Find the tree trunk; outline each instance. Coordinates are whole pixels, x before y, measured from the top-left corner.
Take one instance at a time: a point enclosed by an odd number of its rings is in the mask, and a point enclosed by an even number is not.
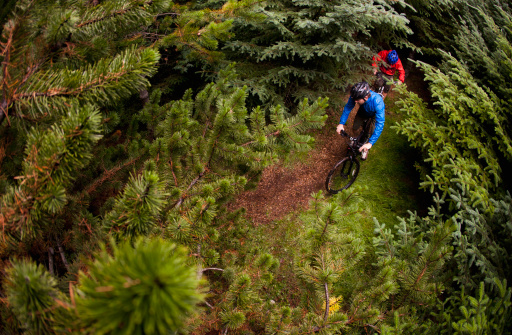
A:
[[[57,241],[58,249],[62,260],[64,265],[69,272],[69,265],[66,258],[62,247],[59,241]]]
[[[49,271],[51,275],[54,275],[54,258],[53,260],[54,253],[54,249],[51,247],[49,247],[48,251],[49,267]]]

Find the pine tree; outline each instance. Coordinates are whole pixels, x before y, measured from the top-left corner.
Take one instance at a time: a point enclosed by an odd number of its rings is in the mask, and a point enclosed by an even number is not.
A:
[[[111,38],[110,48],[115,48],[116,36],[123,36],[140,25],[147,24],[150,13],[140,8],[137,2],[116,3],[106,1],[100,9],[82,6],[77,3],[39,1],[35,2],[22,1],[17,4],[15,15],[5,24],[2,34],[2,79],[1,118],[8,120],[2,130],[4,140],[3,149],[7,156],[25,147],[25,158],[2,162],[2,168],[4,176],[1,218],[6,228],[4,232],[13,238],[13,243],[38,234],[55,234],[47,232],[51,222],[57,226],[62,224],[61,216],[70,197],[70,188],[77,177],[76,172],[85,167],[91,157],[93,147],[102,136],[102,117],[97,106],[110,106],[149,85],[147,77],[153,74],[159,55],[155,50],[127,47],[115,54],[109,52],[107,40]],[[126,19],[125,24],[118,24],[124,14]],[[10,182],[14,176],[18,180],[17,184]],[[161,2],[154,2],[155,7],[161,6]]]
[[[466,2],[458,0],[436,0],[432,1],[416,0],[405,0],[410,6],[404,9],[405,15],[410,21],[409,27],[415,32],[409,37],[409,41],[414,44],[423,55],[432,55],[436,58],[439,54],[439,49],[449,50],[452,44],[451,39],[446,36],[452,36],[457,33],[459,28],[457,18],[459,8],[466,6]]]
[[[57,285],[56,281],[41,265],[37,265],[30,261],[22,260],[13,262],[12,267],[7,270],[6,290],[9,303],[12,309],[20,322],[20,328],[24,330],[29,330],[39,334],[54,334],[56,329],[57,325],[66,312],[68,304],[64,295],[57,290]]]
[[[155,47],[147,45],[147,32],[161,17],[157,14],[168,11],[169,1],[103,1],[96,6],[93,2],[59,1],[42,1],[18,1],[15,10],[3,27],[0,54],[1,61],[0,130],[2,138],[0,142],[1,185],[0,220],[3,226],[0,253],[2,259],[15,255],[30,255],[46,264],[51,275],[66,274],[56,284],[66,286],[80,268],[86,266],[81,256],[91,256],[98,243],[105,239],[106,232],[99,217],[89,211],[90,198],[84,195],[105,181],[105,174],[93,180],[99,184],[85,184],[84,176],[96,161],[92,160],[102,148],[98,146],[103,135],[114,132],[123,118],[122,103],[131,96],[149,88],[149,78],[155,73],[160,56]],[[136,157],[120,162],[119,157],[110,156],[110,178],[123,167],[131,166]],[[148,168],[144,180],[134,175],[134,190],[128,187],[125,193],[136,192],[146,180],[153,181],[159,178]],[[142,232],[133,228],[132,239]],[[155,210],[150,203],[148,212],[154,215]],[[133,145],[131,154],[138,153]]]
[[[120,236],[132,236],[130,225],[137,222],[138,234],[162,234],[167,238],[188,246],[194,252],[193,256],[199,266],[198,275],[205,273],[216,279],[215,273],[220,272],[230,282],[220,303],[214,303],[216,328],[222,332],[237,329],[245,324],[246,313],[255,313],[259,304],[258,291],[273,278],[268,272],[276,262],[263,254],[252,257],[258,266],[256,278],[247,274],[257,270],[240,268],[241,264],[230,264],[221,259],[224,252],[232,247],[236,248],[237,240],[243,236],[241,231],[249,229],[243,222],[235,224],[226,215],[223,206],[232,196],[246,187],[248,181],[255,182],[264,167],[274,162],[277,156],[283,157],[291,152],[307,150],[313,144],[312,137],[306,134],[308,130],[322,127],[325,121],[326,99],[319,99],[311,104],[306,100],[298,106],[298,114],[292,117],[286,117],[284,107],[276,106],[269,111],[271,121],[268,125],[265,117],[266,111],[259,107],[249,112],[246,107],[247,88],[232,87],[231,82],[237,77],[231,68],[221,72],[218,81],[208,85],[194,97],[189,90],[181,101],[175,101],[159,106],[158,101],[159,95],[155,94],[139,115],[139,122],[147,123],[148,134],[153,134],[154,138],[147,146],[150,157],[158,157],[147,163],[160,176],[162,190],[151,194],[149,185],[138,187],[137,196],[126,193],[121,196],[105,219],[106,227],[114,227]],[[132,199],[143,199],[142,194],[152,200],[156,194],[168,194],[155,217],[147,216],[142,222],[143,203],[136,206],[141,210],[134,212],[132,203],[124,203]]]
[[[200,70],[203,76],[211,80],[215,80],[215,74],[225,57],[223,52],[218,49],[219,45],[233,37],[232,28],[234,19],[252,21],[258,19],[259,15],[252,8],[259,2],[255,0],[245,0],[239,1],[229,0],[227,1],[196,1],[186,4],[174,3],[168,13],[158,14],[163,18],[143,35],[144,39],[151,41],[158,47],[164,60],[161,64],[160,71],[165,73],[168,66],[174,70],[169,74],[172,79],[183,81],[186,77],[177,78],[175,71],[192,75],[194,70]]]
[[[506,79],[510,76],[510,69],[511,13],[512,15],[510,4],[502,1],[494,1],[472,0],[468,1],[450,0],[435,1],[410,0],[406,1],[413,6],[416,12],[406,9],[407,16],[411,21],[416,37],[412,42],[424,52],[436,56],[427,60],[438,65],[444,61],[443,52],[449,52],[466,66],[479,86],[485,86],[492,90],[502,101],[506,105],[505,114],[510,108],[510,85]]]
[[[164,334],[182,329],[186,316],[195,310],[196,305],[204,297],[197,289],[198,281],[194,267],[187,265],[186,251],[172,243],[159,239],[137,239],[132,243],[110,244],[108,252],[105,246],[96,254],[96,258],[89,266],[87,274],[81,272],[77,286],[69,284],[69,298],[57,289],[55,280],[46,270],[30,261],[15,261],[8,270],[7,287],[8,300],[24,330],[40,334],[68,333],[105,334]]]
[[[223,48],[230,60],[238,61],[243,70],[241,74],[242,83],[250,88],[249,93],[260,102],[290,106],[304,98],[314,99],[318,96],[328,96],[334,107],[342,103],[338,90],[344,90],[348,83],[361,79],[370,68],[372,56],[378,51],[377,42],[393,45],[408,45],[406,36],[412,32],[407,26],[408,20],[396,10],[386,1],[369,2],[365,1],[267,1],[262,4],[258,11],[263,17],[261,21],[235,20],[233,32],[236,34],[233,40],[226,42]],[[396,7],[405,6],[405,1],[395,1]]]
[[[437,107],[433,110],[429,109],[426,103],[415,94],[401,89],[401,93],[405,94],[399,103],[407,118],[398,125],[399,131],[407,136],[412,145],[421,149],[427,158],[425,160],[429,167],[422,170],[422,187],[428,189],[432,192],[441,191],[445,196],[456,183],[462,184],[473,204],[482,202],[490,206],[490,193],[498,189],[502,179],[500,155],[510,159],[512,152],[511,140],[505,128],[506,118],[503,108],[494,94],[477,85],[466,67],[454,58],[445,53],[447,74],[425,63],[418,63],[425,73],[427,81],[431,82],[431,91]]]
[[[510,128],[508,121],[510,100],[508,79],[509,75],[510,23],[510,6],[501,2],[477,0],[463,3],[453,2],[453,12],[442,14],[444,24],[455,32],[455,41],[438,34],[439,44],[446,48],[435,52],[440,56],[437,68],[419,61],[418,66],[424,71],[432,93],[432,100],[428,106],[415,95],[401,91],[405,94],[400,103],[406,116],[397,130],[407,135],[412,144],[423,151],[426,164],[417,164],[424,178],[423,187],[428,188],[433,192],[442,191],[448,205],[444,210],[457,227],[453,235],[453,260],[449,270],[453,275],[454,281],[431,314],[436,318],[424,333],[509,333],[511,312],[510,307],[510,289],[507,285],[507,280],[510,276],[508,267],[510,250],[509,243],[511,233],[508,226],[510,221],[509,196],[505,191],[510,185],[504,172],[509,168],[511,156]]]
[[[282,105],[271,108],[269,125],[264,108],[257,108],[249,114],[245,102],[247,88],[233,87],[234,74],[228,70],[217,83],[211,83],[194,98],[190,89],[182,100],[159,106],[160,90],[153,91],[149,102],[140,112],[124,111],[123,101],[149,86],[148,78],[155,72],[159,54],[154,47],[136,47],[146,44],[156,14],[166,6],[166,2],[154,2],[144,9],[139,2],[104,2],[98,7],[81,6],[77,3],[58,2],[51,6],[51,18],[40,17],[46,1],[32,3],[20,3],[16,15],[4,28],[4,64],[34,64],[26,70],[18,66],[15,71],[6,65],[7,75],[2,77],[5,89],[2,96],[5,120],[3,131],[7,138],[14,138],[28,129],[27,135],[18,137],[16,143],[3,142],[6,153],[24,146],[26,154],[16,161],[5,161],[1,218],[8,244],[2,246],[2,256],[30,252],[47,262],[50,274],[66,273],[59,281],[44,285],[64,287],[81,268],[93,274],[95,267],[86,261],[86,257],[96,257],[97,244],[111,235],[118,240],[138,241],[138,237],[158,234],[187,245],[194,251],[190,259],[199,265],[196,277],[216,266],[224,246],[217,240],[225,223],[225,210],[221,206],[250,180],[254,183],[263,168],[282,155],[295,150],[307,150],[314,143],[306,131],[323,126],[326,99],[319,99],[311,105],[306,99],[299,105],[297,114],[290,118]],[[84,320],[68,314],[61,320],[51,315],[43,319],[53,324],[48,331],[60,330],[63,323],[71,322],[73,327],[91,327],[92,332],[113,332],[127,316],[105,319],[96,313],[102,303],[75,298]],[[154,45],[162,49],[174,45],[190,46],[196,42],[206,49],[213,48],[214,38],[222,36],[229,24],[225,23],[200,31],[204,38],[187,40],[176,30]],[[241,314],[231,313],[233,308],[245,314],[249,307],[243,289],[225,304],[219,304],[225,313],[218,316],[224,330],[238,328]],[[137,332],[144,327],[162,327],[151,321],[142,325],[138,316],[127,327]],[[245,279],[243,274],[235,273],[228,292],[236,292]],[[212,12],[208,18],[185,28],[190,32],[221,14]],[[165,15],[171,21],[154,28],[172,30],[180,21]],[[74,295],[71,290],[63,308],[57,311],[72,311]],[[266,275],[247,288],[254,291],[272,278]],[[260,268],[269,270],[275,263],[261,255]],[[130,249],[124,247],[115,250],[119,259],[130,256]],[[230,1],[221,10],[225,13],[233,12],[239,4]],[[119,134],[133,136],[127,144],[119,144]],[[91,297],[97,288],[83,277]],[[32,36],[36,24],[43,26],[42,35]],[[127,185],[123,186],[126,170],[133,169]],[[20,282],[12,283],[12,293],[20,290]],[[25,78],[25,83],[16,87],[12,83],[21,83],[13,78]],[[115,262],[100,267],[115,270]],[[177,320],[162,320],[168,328]],[[200,11],[194,14],[199,18],[208,11]],[[27,41],[34,43],[35,48],[27,48]],[[13,176],[23,176],[17,181],[11,182]],[[182,14],[195,15],[182,8]],[[50,298],[51,309],[57,308]],[[121,296],[111,300],[122,302]],[[38,38],[47,43],[35,43]],[[55,257],[61,255],[62,264]],[[36,277],[47,276],[37,272]],[[106,279],[101,287],[108,286]]]
[[[116,43],[141,25],[149,25],[152,11],[161,8],[165,5],[161,1],[157,1],[147,10],[142,9],[137,1],[125,2],[104,2],[101,7],[94,8],[74,2],[20,1],[17,5],[14,16],[4,25],[2,35],[2,98],[1,102],[2,122],[6,117],[10,121],[9,115],[18,118],[22,116],[34,121],[50,121],[64,113],[70,100],[77,100],[82,103],[97,103],[101,105],[111,105],[121,98],[125,98],[148,85],[146,77],[154,73],[158,54],[152,49],[139,50],[125,46],[121,51],[117,49]]]
[[[450,219],[456,224],[456,229],[453,235],[453,261],[449,273],[453,273],[453,281],[452,288],[447,290],[445,299],[441,300],[432,312],[435,321],[430,324],[430,333],[456,334],[479,333],[490,333],[509,334],[512,321],[511,296],[512,289],[507,285],[507,280],[510,276],[510,270],[508,264],[510,260],[510,239],[512,235],[510,228],[510,194],[498,201],[491,198],[495,212],[491,213],[483,205],[471,206],[469,198],[465,195],[465,191],[460,188],[450,190],[450,198],[456,205],[457,210]]]
[[[137,133],[144,136],[138,144],[147,160],[145,164],[147,173],[140,178],[133,175],[131,182],[110,212],[105,212],[105,227],[113,227],[130,236],[145,235],[151,232],[150,226],[158,219],[165,223],[167,234],[185,244],[203,239],[210,235],[209,226],[215,218],[219,206],[246,185],[248,179],[255,179],[265,166],[273,162],[278,154],[283,155],[295,150],[308,150],[313,143],[312,136],[305,134],[309,129],[322,127],[326,118],[324,112],[327,105],[326,99],[319,99],[310,105],[306,99],[299,107],[299,113],[293,117],[286,117],[284,108],[276,105],[270,112],[271,123],[267,124],[263,108],[256,108],[250,114],[245,105],[246,88],[237,88],[231,85],[234,73],[232,68],[221,72],[219,80],[208,85],[193,98],[191,90],[186,93],[183,99],[159,106],[160,95],[156,92],[152,96],[153,102],[146,105],[137,117],[138,127],[145,127],[146,131]],[[135,232],[130,233],[132,224],[138,227]],[[139,208],[139,214],[133,211],[134,207]],[[142,202],[134,203],[135,198]],[[133,146],[138,141],[132,141]]]

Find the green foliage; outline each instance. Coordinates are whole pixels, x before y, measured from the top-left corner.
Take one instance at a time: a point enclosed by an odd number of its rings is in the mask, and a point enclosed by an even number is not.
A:
[[[74,182],[90,161],[95,146],[101,137],[103,116],[101,107],[112,106],[149,85],[147,77],[154,74],[159,55],[153,48],[139,49],[129,44],[123,45],[128,34],[148,23],[149,11],[162,7],[162,1],[155,1],[144,9],[139,1],[106,1],[97,7],[88,7],[86,2],[66,1],[53,2],[45,1],[18,1],[13,15],[5,24],[2,31],[2,68],[0,80],[3,88],[0,99],[0,122],[3,139],[2,150],[7,157],[17,155],[23,157],[2,162],[2,203],[0,215],[6,226],[4,233],[13,238],[13,249],[15,243],[28,237],[48,235],[50,240],[62,239],[62,223],[74,221],[70,216],[75,198]],[[24,155],[19,155],[20,148],[24,148]],[[124,19],[126,24],[118,24]]]
[[[238,243],[242,242],[249,227],[247,223],[240,219],[240,214],[227,215],[223,206],[227,200],[246,186],[247,180],[257,177],[265,167],[274,162],[278,155],[282,157],[290,153],[308,150],[313,143],[313,138],[306,132],[323,126],[325,118],[326,99],[320,99],[310,104],[306,99],[299,105],[297,114],[292,117],[286,116],[284,107],[276,106],[270,109],[270,123],[265,118],[266,111],[258,106],[250,114],[246,106],[246,88],[236,88],[230,84],[236,75],[232,69],[222,71],[217,82],[209,84],[193,98],[189,90],[181,101],[173,101],[161,106],[155,101],[147,105],[140,115],[140,121],[149,123],[147,127],[155,137],[148,147],[152,157],[158,157],[156,168],[164,184],[164,192],[168,194],[161,212],[162,221],[159,225],[165,237],[186,245],[197,251],[195,256],[201,267],[216,266],[202,270],[222,271],[229,284],[222,288],[222,299],[215,297],[220,309],[215,311],[215,323],[204,327],[214,327],[218,330],[235,329],[246,323],[247,313],[261,310],[264,303],[260,296],[265,287],[274,281],[273,273],[277,262],[270,254],[257,251],[245,256],[256,268],[241,270],[247,266],[235,257],[230,261],[224,251],[238,248]],[[160,229],[155,227],[155,234]],[[152,97],[158,100],[158,95]]]
[[[213,80],[215,76],[211,69],[217,69],[225,58],[224,53],[218,50],[219,44],[233,37],[232,28],[234,19],[252,20],[259,15],[253,11],[253,7],[257,0],[246,0],[240,1],[231,0],[227,1],[197,1],[185,4],[176,3],[171,6],[167,13],[159,14],[157,22],[142,37],[147,41],[154,41],[154,45],[158,47],[164,59],[162,66],[164,70],[168,66],[177,71],[190,74],[197,70],[201,70],[201,75]],[[181,77],[179,81],[187,81],[187,77]],[[164,81],[172,80],[174,73]]]
[[[375,236],[373,242],[377,247],[377,252],[386,258],[380,258],[380,262],[385,262],[384,259],[391,260],[397,260],[401,264],[397,267],[409,266],[407,270],[403,270],[399,278],[400,287],[406,292],[400,294],[402,299],[411,299],[416,302],[424,300],[426,304],[433,298],[432,293],[438,293],[443,289],[433,278],[442,278],[440,274],[446,259],[450,257],[451,248],[448,243],[450,242],[452,233],[455,229],[453,222],[444,218],[440,213],[442,199],[434,198],[436,206],[429,209],[429,216],[422,218],[415,213],[411,213],[408,220],[401,218],[399,223],[394,228],[395,234],[389,229],[375,221]],[[403,301],[396,300],[396,305],[400,306]]]
[[[438,55],[438,48],[448,50],[453,43],[450,37],[457,33],[460,21],[456,21],[459,8],[466,7],[466,2],[459,0],[436,0],[432,1],[418,0],[405,0],[411,6],[405,9],[406,16],[410,21],[410,27],[415,33],[409,37],[409,41],[415,45],[423,54],[429,54]]]
[[[319,99],[310,105],[306,99],[299,106],[297,115],[286,118],[284,108],[277,106],[271,109],[270,114],[271,123],[266,123],[264,110],[258,107],[249,114],[245,105],[246,88],[238,89],[229,85],[233,71],[222,71],[219,81],[206,86],[193,100],[190,91],[186,93],[183,100],[169,103],[161,107],[153,104],[143,111],[144,115],[157,115],[157,122],[151,121],[150,127],[154,127],[155,139],[150,143],[149,150],[153,157],[157,156],[156,169],[162,177],[165,185],[164,191],[169,194],[163,207],[163,213],[166,236],[194,248],[198,242],[201,247],[201,258],[208,254],[215,258],[211,242],[212,235],[218,236],[212,225],[217,225],[216,219],[220,205],[245,186],[248,179],[253,178],[259,174],[264,167],[273,162],[277,154],[282,155],[295,151],[306,151],[313,143],[312,137],[304,132],[323,126],[325,118],[326,99]]]
[[[494,288],[490,291],[494,293],[489,296],[485,289],[486,285],[481,281],[475,296],[466,294],[464,288],[459,292],[450,296],[443,304],[443,309],[437,316],[439,320],[439,324],[433,325],[432,332],[436,331],[441,334],[510,334],[510,324],[512,315],[511,310],[511,298],[512,290],[507,287],[506,280],[500,281],[495,279],[492,284]]]
[[[459,303],[459,309],[464,318],[452,322],[452,326],[455,334],[482,333],[490,333],[505,334],[506,325],[510,322],[510,307],[511,303],[510,299],[512,290],[509,287],[506,291],[506,280],[502,283],[497,283],[500,288],[500,300],[496,301],[491,301],[484,291],[484,284],[481,282],[477,297],[465,296],[463,291],[461,294],[461,299]]]
[[[56,280],[40,265],[36,265],[30,261],[22,260],[20,261],[13,261],[12,266],[8,270],[5,284],[6,288],[7,298],[12,309],[20,322],[23,329],[29,331],[39,334],[54,334],[54,328],[55,324],[62,320],[59,316],[62,312],[62,305],[66,306],[64,295],[56,289]]]
[[[375,228],[374,247],[366,244],[352,233],[346,233],[348,222],[362,219],[357,215],[362,204],[354,193],[348,194],[340,193],[326,202],[321,193],[315,194],[308,213],[302,215],[300,221],[304,226],[297,230],[303,232],[294,242],[301,246],[296,259],[295,275],[301,286],[301,301],[300,308],[306,316],[298,319],[289,318],[288,307],[272,308],[273,312],[266,324],[269,331],[313,331],[331,335],[343,329],[350,334],[358,334],[368,327],[386,332],[401,331],[409,333],[419,333],[421,323],[429,321],[429,311],[435,311],[437,298],[442,296],[449,278],[444,271],[446,262],[451,256],[451,236],[455,228],[453,222],[445,218],[440,211],[443,200],[436,198],[437,206],[431,208],[428,216],[423,218],[412,212],[408,219],[402,219],[392,230],[376,221]],[[337,298],[336,307],[329,302]],[[424,306],[417,310],[417,305]]]
[[[109,252],[105,246],[95,256],[95,260],[90,264],[87,274],[81,272],[76,290],[70,285],[70,297],[66,296],[56,288],[57,281],[40,266],[36,266],[32,261],[14,261],[8,272],[6,287],[8,300],[16,316],[25,330],[38,334],[71,333],[79,332],[89,334],[165,334],[182,329],[186,316],[193,312],[203,296],[198,290],[199,281],[194,266],[187,265],[187,253],[185,249],[174,244],[160,239],[143,239],[139,238],[132,243],[126,242],[119,244],[111,243]]]
[[[425,48],[444,47],[436,52],[442,58],[438,69],[424,63],[418,63],[430,84],[432,96],[429,107],[416,96],[408,93],[400,104],[407,116],[399,128],[415,146],[422,148],[427,166],[418,166],[423,174],[423,186],[433,191],[439,190],[443,192],[449,205],[447,209],[457,228],[453,235],[454,246],[452,270],[454,276],[453,291],[448,291],[447,298],[440,302],[436,323],[430,323],[430,332],[466,334],[510,333],[510,290],[505,279],[510,278],[510,195],[505,191],[509,186],[505,173],[509,168],[511,158],[511,146],[509,118],[510,110],[510,30],[511,14],[509,4],[496,1],[473,0],[465,2],[442,3],[453,9],[449,12],[436,11],[436,20],[444,21],[443,26],[444,34],[438,34]],[[432,2],[415,1],[425,8]],[[433,27],[433,20],[424,18]]]
[[[245,321],[245,316],[242,312],[234,310],[229,311],[220,313],[220,316],[222,321],[227,329],[234,330],[241,327]]]
[[[149,49],[138,50],[128,45],[119,50],[116,46],[127,34],[140,27],[148,24],[149,8],[160,7],[161,1],[154,1],[146,10],[139,6],[140,1],[106,1],[100,6],[92,8],[83,3],[72,1],[51,2],[45,1],[19,1],[14,16],[4,25],[1,38],[6,42],[2,45],[3,62],[1,79],[3,84],[1,115],[2,121],[9,113],[36,119],[52,117],[65,112],[70,100],[76,99],[80,101],[111,105],[148,86],[147,76],[152,76],[159,55],[155,50]],[[125,21],[126,25],[118,24]]]
[[[407,117],[397,127],[402,134],[406,135],[413,146],[421,149],[426,157],[425,161],[430,167],[423,172],[421,186],[431,192],[440,191],[446,196],[450,187],[458,182],[466,190],[473,206],[481,202],[489,206],[490,191],[496,190],[502,180],[499,156],[495,148],[499,148],[502,154],[510,158],[512,148],[510,139],[503,127],[505,116],[501,107],[492,93],[488,93],[476,84],[466,67],[451,56],[445,55],[450,69],[446,74],[425,63],[418,63],[425,73],[426,79],[431,82],[431,92],[437,108],[432,111],[416,94],[400,89],[405,95],[399,102],[402,111]]]
[[[407,26],[408,20],[396,11],[386,0],[370,3],[366,1],[265,1],[256,10],[265,18],[260,21],[239,19],[235,20],[233,30],[235,38],[225,44],[224,49],[229,59],[237,61],[243,70],[241,77],[243,84],[249,87],[249,93],[260,101],[290,105],[294,102],[299,102],[305,97],[313,99],[319,95],[328,96],[335,107],[341,103],[338,91],[345,88],[346,84],[362,78],[360,72],[369,70],[371,57],[376,51],[378,42],[385,42],[395,45],[408,45],[406,35],[412,33]],[[369,37],[378,32],[384,32],[378,41]],[[396,4],[405,6],[405,1],[395,1]]]
[[[508,79],[512,70],[512,13],[510,7],[504,6],[495,1],[474,1],[474,6],[466,9],[463,13],[464,21],[456,38],[453,47],[456,57],[463,60],[470,72],[474,75],[475,79],[480,86],[489,88],[497,97],[505,115],[510,116],[510,109],[512,102],[510,95],[512,91],[512,87]],[[503,126],[509,132],[509,126],[506,122]]]
[[[77,299],[77,311],[82,321],[89,326],[92,332],[98,334],[115,334],[119,333],[144,334],[149,333],[164,334],[171,330],[178,330],[184,323],[184,315],[193,311],[202,298],[197,289],[198,282],[195,269],[186,263],[186,250],[166,241],[159,239],[147,240],[138,238],[133,245],[127,242],[118,245],[112,244],[112,255],[104,247],[89,268],[88,273],[80,275],[80,295]]]
[[[454,244],[457,248],[455,255],[458,266],[458,275],[453,279],[468,289],[476,289],[479,282],[493,283],[500,278],[507,278],[510,271],[509,261],[510,241],[512,234],[510,203],[510,195],[505,196],[501,201],[490,199],[495,212],[486,215],[486,208],[469,206],[467,198],[462,190],[458,192],[452,191],[451,198],[457,205],[458,211],[453,217],[458,229],[454,235]]]
[[[49,273],[30,262],[13,260],[4,283],[8,304],[16,318],[11,327],[33,333],[80,332],[95,334],[120,333],[323,333],[507,333],[511,321],[509,277],[511,230],[510,195],[501,196],[505,169],[512,157],[512,144],[509,136],[511,32],[509,7],[496,1],[277,1],[197,1],[185,4],[163,1],[102,1],[98,3],[63,1],[19,1],[1,33],[0,149],[1,185],[0,221],[3,231],[0,257],[13,253],[30,255],[48,265]],[[372,55],[384,46],[411,47],[409,19],[420,32],[421,50],[443,56],[439,68],[418,62],[431,86],[432,100],[430,106],[400,87],[402,118],[396,129],[425,154],[425,165],[419,166],[424,187],[437,195],[426,217],[411,212],[395,224],[389,213],[398,208],[381,198],[392,197],[402,189],[385,186],[401,173],[387,173],[383,166],[395,169],[396,157],[389,163],[377,156],[351,191],[326,199],[321,192],[314,194],[308,210],[267,227],[255,227],[244,218],[244,210],[229,211],[226,204],[241,191],[254,186],[264,168],[288,155],[309,150],[314,143],[310,131],[324,126],[327,100],[317,97],[330,94],[334,105],[340,104],[339,92],[347,83],[364,78]],[[177,86],[186,71],[191,79],[195,70],[216,81],[194,83],[194,89]],[[154,82],[162,88],[148,92],[149,78],[156,73],[158,62],[162,66]],[[378,215],[371,244],[367,226],[374,213]],[[181,100],[172,101],[167,94],[173,91],[185,92]],[[240,61],[219,71],[224,59]],[[149,101],[139,102],[133,94],[149,94]],[[54,243],[63,263],[54,265]],[[388,177],[386,183],[367,177],[373,174]],[[397,150],[410,150],[404,146],[383,142],[381,148],[397,145]],[[76,286],[69,283],[81,268]],[[264,101],[268,106],[250,108]],[[110,246],[100,243],[112,237]],[[456,35],[455,43],[445,36]]]
[[[164,204],[164,199],[166,195],[163,191],[163,185],[159,181],[158,175],[154,172],[146,170],[139,176],[133,176],[125,187],[123,194],[116,202],[113,209],[109,212],[105,218],[105,226],[110,229],[114,236],[133,238],[139,236],[147,235],[155,224],[161,209]]]
[[[472,0],[468,1],[452,0],[429,1],[419,0],[408,0],[407,3],[411,4],[415,11],[406,10],[407,17],[411,20],[411,27],[415,32],[412,42],[425,53],[435,55],[432,60],[439,64],[443,57],[439,58],[444,51],[452,54],[466,65],[474,77],[479,86],[486,86],[501,98],[503,103],[509,106],[510,85],[506,79],[510,74],[510,39],[511,15],[510,4],[497,1]]]
[[[27,137],[27,145],[25,151],[25,159],[23,165],[23,176],[17,186],[10,188],[1,200],[0,216],[5,225],[4,233],[19,239],[36,234],[41,234],[44,230],[44,226],[51,222],[51,217],[64,211],[68,196],[66,191],[76,177],[76,170],[85,167],[91,156],[91,148],[100,138],[100,127],[101,117],[96,109],[89,105],[82,107],[76,105],[71,107],[67,115],[49,129],[33,128]]]

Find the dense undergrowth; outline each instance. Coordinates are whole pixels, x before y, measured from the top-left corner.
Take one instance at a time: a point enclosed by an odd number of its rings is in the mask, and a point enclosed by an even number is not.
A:
[[[338,207],[336,222],[336,232],[340,234],[349,234],[358,240],[365,255],[357,264],[343,273],[331,289],[331,313],[350,310],[350,302],[356,292],[362,290],[357,283],[367,282],[377,268],[371,265],[378,261],[373,244],[375,220],[392,228],[399,223],[399,217],[408,217],[410,211],[426,212],[431,200],[425,202],[426,195],[418,189],[418,173],[414,168],[417,152],[410,147],[404,136],[399,134],[395,128],[396,122],[402,118],[395,103],[399,96],[393,95],[386,102],[387,115],[385,128],[377,144],[372,149],[368,159],[364,161],[357,180],[350,188],[335,196],[330,195],[321,189],[317,194],[312,194],[309,209],[303,209],[290,213],[284,218],[266,225],[248,226],[246,236],[238,251],[242,255],[250,254],[257,250],[273,255],[279,262],[279,269],[275,274],[275,281],[265,289],[262,298],[277,304],[298,308],[305,307],[304,285],[297,273],[297,267],[311,251],[305,242],[312,239],[313,230],[312,218],[317,217],[320,207]],[[295,156],[285,164],[290,168],[300,162],[300,156]],[[318,314],[326,307],[319,303],[316,307]],[[335,128],[329,121],[326,126],[329,130]],[[333,130],[332,140],[339,140]],[[342,257],[342,254],[335,254],[331,257]],[[324,179],[326,174],[315,177]]]
[[[1,318],[6,333],[157,334],[179,333],[290,334],[308,333],[331,334],[510,334],[512,328],[511,279],[512,229],[510,178],[503,178],[512,160],[511,124],[512,14],[509,2],[493,0],[301,1],[127,1],[18,0],[12,13],[0,12],[4,24],[0,40],[0,224]],[[314,130],[325,126],[327,108],[341,106],[339,90],[359,80],[372,78],[370,57],[381,49],[396,48],[402,58],[422,52],[415,65],[422,69],[431,97],[428,103],[404,86],[396,87],[396,105],[388,100],[388,120],[384,133],[362,166],[359,178],[349,190],[332,197],[321,191],[312,194],[310,206],[268,226],[254,227],[241,210],[230,212],[225,206],[242,191],[255,186],[262,171],[271,164],[312,148]],[[428,196],[415,191],[418,183]]]

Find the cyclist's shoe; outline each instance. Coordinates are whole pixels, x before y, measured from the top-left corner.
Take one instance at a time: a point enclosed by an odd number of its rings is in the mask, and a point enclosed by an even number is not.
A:
[[[362,160],[366,160],[367,159],[368,151],[369,150],[363,150],[361,153],[361,158]]]

